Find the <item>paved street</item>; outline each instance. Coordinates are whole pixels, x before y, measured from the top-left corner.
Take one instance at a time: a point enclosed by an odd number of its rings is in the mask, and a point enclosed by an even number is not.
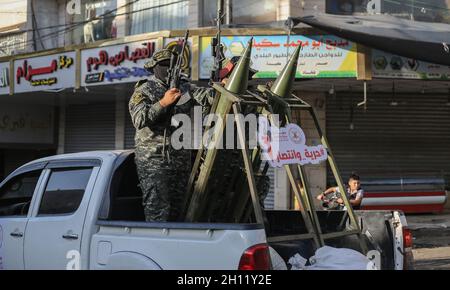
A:
[[[422,248],[413,250],[415,261],[415,268],[418,270],[450,270],[450,247],[439,247],[435,248]]]
[[[413,252],[415,260],[415,268],[418,270],[450,270],[450,214],[447,214],[441,215],[411,215],[407,216],[408,224],[413,232],[414,238],[414,247]]]

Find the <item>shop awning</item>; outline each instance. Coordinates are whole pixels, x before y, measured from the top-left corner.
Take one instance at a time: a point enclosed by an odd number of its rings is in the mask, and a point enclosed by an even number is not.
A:
[[[418,60],[445,65],[450,65],[450,25],[438,23],[430,23],[407,20],[387,15],[381,15],[347,16],[322,14],[308,16],[295,18],[290,18],[290,23],[297,27],[303,23],[327,32],[367,46]]]

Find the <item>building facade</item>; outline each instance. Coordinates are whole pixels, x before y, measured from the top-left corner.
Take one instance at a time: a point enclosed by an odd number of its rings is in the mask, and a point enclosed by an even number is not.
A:
[[[184,29],[190,28],[191,78],[202,85],[207,83],[211,66],[210,41],[215,32],[213,28],[216,9],[216,0],[194,0],[178,1],[170,0],[36,1],[27,0],[25,17],[0,29],[1,52],[0,66],[0,177],[4,177],[14,169],[30,160],[49,155],[94,150],[132,149],[134,145],[134,130],[128,112],[127,105],[136,81],[149,75],[141,68],[153,52],[170,44],[183,35]],[[259,72],[256,78],[266,81],[274,78],[284,65],[290,44],[304,46],[295,84],[295,93],[314,106],[331,144],[344,177],[355,171],[366,177],[378,176],[382,179],[389,180],[413,176],[446,176],[450,174],[450,154],[447,149],[450,144],[450,71],[447,67],[415,61],[363,47],[349,41],[306,27],[297,31],[288,37],[286,30],[262,28],[247,29],[224,29],[224,40],[228,56],[238,55],[251,35],[255,35],[255,48],[252,62]],[[284,20],[290,16],[306,15],[316,11],[340,14],[389,12],[382,1],[306,1],[226,0],[227,24],[258,24]],[[267,200],[267,207],[281,209],[295,207],[284,170],[272,169],[270,173],[272,180],[271,194]],[[335,183],[326,164],[305,167],[314,195]],[[310,145],[318,145],[320,140],[310,117],[300,112],[295,112],[294,117],[301,124]]]

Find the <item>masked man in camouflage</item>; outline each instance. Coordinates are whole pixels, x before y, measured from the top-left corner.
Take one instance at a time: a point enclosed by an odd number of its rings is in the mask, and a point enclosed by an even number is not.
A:
[[[155,53],[150,61],[144,67],[153,73],[148,79],[137,83],[134,93],[129,102],[129,111],[136,130],[135,143],[136,143],[135,158],[140,184],[143,194],[143,204],[146,221],[178,221],[182,219],[181,215],[187,184],[191,170],[191,149],[173,150],[168,141],[171,135],[177,128],[169,125],[173,115],[181,113],[189,115],[193,106],[200,105],[203,109],[203,117],[208,113],[213,100],[213,89],[197,87],[185,81],[181,81],[180,89],[169,89],[166,82],[172,51],[165,49]],[[266,175],[261,181],[257,178],[258,189],[262,202],[268,191],[269,180]],[[218,163],[231,163],[229,167],[236,169],[240,167],[236,164],[240,158],[232,158],[236,160],[224,160],[225,155],[219,154]],[[234,66],[227,64],[221,73],[222,83],[224,85]],[[231,201],[223,202],[218,199],[217,206],[222,207]],[[233,59],[230,61],[236,63],[239,59]]]
[[[129,110],[136,132],[135,141],[136,145],[135,158],[140,185],[143,193],[143,204],[146,221],[175,221],[179,219],[191,168],[191,150],[174,150],[169,143],[171,133],[178,128],[171,126],[172,116],[176,114],[190,114],[192,108],[196,105],[202,106],[204,111],[208,111],[213,99],[212,94],[212,89],[200,88],[191,84],[186,80],[181,80],[180,89],[168,89],[167,78],[172,50],[164,49],[155,53],[144,67],[153,73],[148,79],[137,83],[129,104]]]

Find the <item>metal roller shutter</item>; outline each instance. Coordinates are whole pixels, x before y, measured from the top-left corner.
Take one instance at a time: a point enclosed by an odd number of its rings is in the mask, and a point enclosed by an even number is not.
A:
[[[4,155],[4,165],[5,177],[19,167],[31,161],[40,157],[38,153],[38,151],[28,150],[22,150],[6,149]]]
[[[374,175],[382,175],[386,178],[396,178],[400,175],[417,174],[450,174],[450,107],[448,103],[448,97],[444,95],[397,95],[395,99],[397,106],[391,106],[392,95],[370,95],[367,113],[360,108],[356,109],[355,105],[361,97],[342,93],[335,98],[327,98],[327,133],[331,147],[336,157],[337,163],[344,179],[354,170],[363,176]],[[328,183],[333,186],[335,182],[329,171],[328,178]],[[350,128],[352,112],[353,105],[353,129]]]
[[[97,150],[115,150],[115,105],[114,101],[109,103],[103,103],[76,105],[69,105],[66,110],[65,150],[66,153]]]
[[[132,123],[128,108],[128,103],[129,101],[127,100],[125,108],[125,149],[134,149],[135,145],[134,136],[135,138],[135,129]]]
[[[267,176],[269,176],[270,180],[270,189],[268,194],[264,202],[265,209],[274,209],[274,202],[275,192],[274,188],[275,180],[275,170],[273,167],[269,167],[268,171],[267,172]]]

